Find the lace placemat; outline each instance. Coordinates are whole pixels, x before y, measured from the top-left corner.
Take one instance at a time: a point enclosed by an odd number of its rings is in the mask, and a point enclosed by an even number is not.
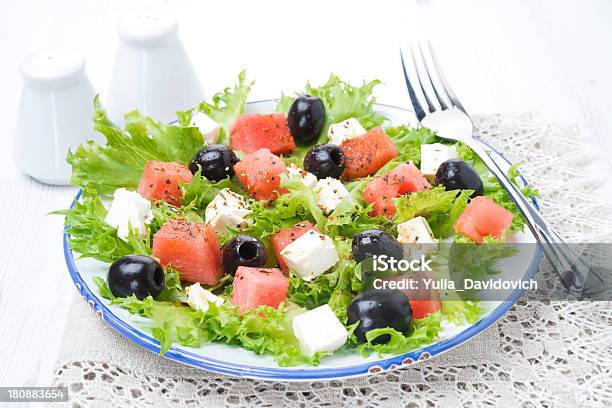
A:
[[[68,386],[70,394],[70,405],[111,406],[253,406],[277,408],[287,406],[329,406],[422,407],[437,406],[612,407],[612,302],[538,302],[522,299],[502,319],[468,343],[419,364],[390,372],[360,378],[319,382],[285,383],[232,378],[181,365],[139,348],[109,328],[78,298],[73,302],[65,333],[54,384]],[[593,193],[602,181],[584,170],[593,159],[576,129],[535,123],[530,115],[514,116],[487,115],[476,117],[478,135],[505,153],[508,158],[522,162],[523,175],[540,190],[542,206],[547,217],[563,236],[574,242],[612,242],[612,204]],[[547,263],[543,262],[538,279],[554,280]]]

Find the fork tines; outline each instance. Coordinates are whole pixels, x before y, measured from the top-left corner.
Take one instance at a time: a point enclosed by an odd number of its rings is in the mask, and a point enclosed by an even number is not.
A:
[[[452,107],[457,108],[464,112],[466,111],[452,90],[441,69],[430,43],[426,42],[423,46],[419,43],[415,45],[410,45],[407,52],[400,48],[400,52],[402,67],[408,89],[408,91],[415,113],[420,121],[428,114],[440,110],[444,111]],[[412,63],[410,71],[406,64],[406,60]],[[427,113],[424,109],[424,105],[419,98],[424,100],[427,107]]]

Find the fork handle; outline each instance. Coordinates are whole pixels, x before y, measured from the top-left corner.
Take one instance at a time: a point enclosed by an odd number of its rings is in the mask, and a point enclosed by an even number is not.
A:
[[[516,185],[509,179],[505,173],[489,155],[483,146],[475,140],[470,146],[490,170],[494,174],[525,217],[527,224],[564,287],[568,291],[575,294],[590,296],[600,293],[606,288],[604,281],[570,246],[566,244],[560,236],[554,232],[538,211],[534,208]]]

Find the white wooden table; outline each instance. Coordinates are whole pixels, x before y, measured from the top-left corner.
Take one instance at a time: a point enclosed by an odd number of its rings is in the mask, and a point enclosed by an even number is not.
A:
[[[252,99],[276,97],[280,90],[300,89],[305,80],[322,81],[332,71],[350,80],[381,78],[386,84],[378,89],[379,101],[404,106],[408,104],[398,62],[397,44],[410,36],[426,32],[432,38],[453,86],[471,112],[517,112],[537,111],[541,120],[568,124],[579,123],[592,139],[592,147],[601,152],[600,172],[612,175],[612,98],[608,97],[612,90],[612,1],[449,1],[336,1],[312,0],[308,2],[202,2],[192,1],[170,1],[180,18],[180,33],[209,94],[232,82],[240,69],[247,68],[249,75],[257,80]],[[104,97],[116,43],[114,22],[122,7],[133,4],[118,0],[24,0],[17,2],[2,1],[0,16],[0,122],[3,130],[0,136],[0,334],[0,385],[47,385],[50,381],[71,296],[75,293],[65,267],[61,247],[62,219],[45,213],[68,206],[76,190],[72,187],[52,187],[39,184],[18,172],[12,161],[13,133],[21,83],[17,65],[26,54],[44,47],[63,46],[78,48],[87,58],[87,74]]]

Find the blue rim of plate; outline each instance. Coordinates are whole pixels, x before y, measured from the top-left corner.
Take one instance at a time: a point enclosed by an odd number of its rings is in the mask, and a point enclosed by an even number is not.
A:
[[[257,379],[288,381],[302,381],[327,380],[359,376],[378,373],[419,362],[447,351],[467,341],[490,326],[504,315],[516,302],[523,293],[523,289],[516,289],[510,296],[480,321],[450,338],[408,353],[371,362],[339,368],[311,368],[307,369],[275,367],[260,367],[230,363],[198,354],[173,346],[162,356],[169,359],[191,366],[230,376]],[[122,335],[134,343],[159,355],[160,345],[157,340],[123,321],[108,308],[98,296],[94,294],[81,276],[75,262],[74,255],[68,244],[68,227],[63,232],[63,247],[66,263],[71,277],[79,293],[98,316],[102,317],[105,322]],[[538,245],[532,262],[524,276],[531,279],[537,272],[542,253]],[[513,164],[493,147],[479,140],[508,164]],[[378,103],[376,105],[413,113],[409,109]],[[79,190],[71,205],[71,209],[81,196],[82,190]],[[535,197],[530,197],[534,205],[539,212],[539,203]],[[274,101],[274,99],[249,102],[253,104]],[[521,181],[527,186],[528,182],[520,175]]]

